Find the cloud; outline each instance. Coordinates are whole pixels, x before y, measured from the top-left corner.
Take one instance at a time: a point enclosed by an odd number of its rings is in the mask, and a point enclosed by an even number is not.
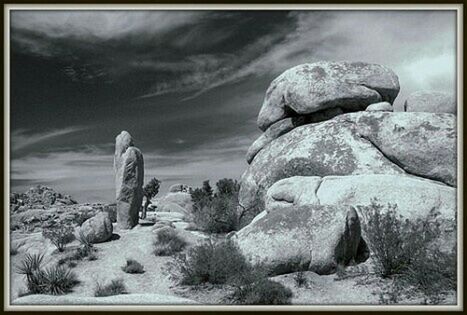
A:
[[[14,151],[27,148],[38,143],[55,138],[80,131],[85,130],[85,127],[77,126],[61,129],[57,129],[45,132],[39,133],[31,133],[24,129],[15,130],[11,134],[11,149]]]
[[[51,38],[73,38],[91,42],[95,42],[131,36],[143,36],[148,35],[153,36],[193,22],[203,17],[204,13],[199,11],[144,11],[94,10],[42,11],[27,11],[20,10],[11,12],[11,27],[13,31],[18,30],[25,30],[43,34]]]
[[[174,92],[195,92],[184,99],[190,100],[214,88],[242,80],[249,76],[276,75],[298,64],[323,60],[347,60],[371,62],[387,65],[398,73],[402,83],[406,85],[408,91],[414,88],[427,89],[440,84],[447,89],[453,90],[454,63],[456,51],[455,30],[455,12],[445,11],[298,11],[289,13],[291,29],[287,28],[261,36],[248,45],[240,48],[231,54],[221,55],[204,55],[202,59],[182,60],[180,66],[185,67],[188,60],[193,71],[186,71],[174,79],[157,82],[144,97],[157,96]]]

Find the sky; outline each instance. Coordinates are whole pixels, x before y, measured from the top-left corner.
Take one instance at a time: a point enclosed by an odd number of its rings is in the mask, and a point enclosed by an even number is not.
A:
[[[203,180],[210,180],[212,185],[221,178],[239,179],[247,166],[245,155],[248,148],[261,133],[255,123],[267,88],[272,80],[286,70],[296,65],[324,60],[335,61],[361,61],[382,64],[392,69],[399,77],[401,90],[395,102],[395,109],[400,109],[408,94],[420,90],[438,90],[454,94],[456,83],[456,16],[454,11],[146,11],[17,11],[10,11],[10,161],[11,191],[23,192],[33,185],[42,184],[71,195],[79,202],[113,202],[115,198],[113,172],[114,143],[116,135],[125,129],[133,136],[135,145],[143,152],[145,168],[145,183],[154,176],[162,181],[161,194],[173,183],[184,183],[194,187],[201,186]]]

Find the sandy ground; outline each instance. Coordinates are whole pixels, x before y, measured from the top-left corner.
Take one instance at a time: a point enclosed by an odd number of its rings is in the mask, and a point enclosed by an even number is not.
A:
[[[188,303],[215,304],[226,304],[224,297],[231,292],[229,288],[224,286],[205,285],[192,287],[177,285],[176,280],[171,277],[170,262],[173,258],[153,255],[153,242],[155,235],[152,230],[151,219],[155,214],[150,212],[145,224],[139,225],[131,230],[122,230],[114,229],[114,240],[96,245],[98,259],[94,261],[82,260],[73,269],[81,282],[71,293],[60,297],[39,295],[22,297],[16,300],[20,291],[25,291],[25,277],[11,271],[11,302],[24,304],[128,304],[130,300],[132,304],[184,304]],[[342,279],[335,275],[321,276],[311,272],[305,272],[307,285],[299,288],[292,274],[282,275],[270,278],[291,289],[293,293],[292,304],[303,305],[312,305],[329,304],[333,305],[380,304],[380,292],[389,283],[367,272],[371,267],[371,261],[361,265],[347,268],[346,272],[347,276]],[[24,256],[24,252],[42,251],[46,252],[45,265],[58,260],[62,254],[57,254],[54,247],[50,242],[43,239],[40,233],[27,234],[13,233],[11,238],[16,242],[24,243],[17,255],[11,256],[11,267],[17,265]],[[123,279],[129,295],[104,298],[93,298],[96,282],[106,283],[113,279]],[[161,213],[159,217],[173,222],[180,233],[192,246],[207,237],[205,233],[183,230],[188,225],[175,214]],[[145,274],[127,274],[120,269],[126,264],[126,259],[135,259],[144,266]],[[413,298],[409,300],[400,300],[401,304],[421,304],[421,299]],[[444,303],[455,304],[455,295],[450,295]],[[70,250],[79,243],[75,242],[69,245]]]

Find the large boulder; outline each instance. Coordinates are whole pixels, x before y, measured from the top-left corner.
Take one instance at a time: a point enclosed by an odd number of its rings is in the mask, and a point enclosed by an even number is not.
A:
[[[328,121],[300,126],[270,142],[258,152],[242,176],[239,200],[241,206],[246,209],[252,208],[257,196],[263,196],[266,190],[281,179],[294,176],[316,176],[374,174],[410,174],[442,182],[454,187],[457,181],[456,116],[448,114],[391,112],[358,112],[340,115]]]
[[[169,193],[183,192],[188,193],[190,191],[190,187],[188,185],[184,184],[174,184],[169,187]]]
[[[242,252],[252,264],[260,264],[266,267],[272,275],[294,272],[300,270],[310,270],[320,274],[327,274],[335,272],[336,268],[339,264],[346,266],[352,262],[361,262],[366,260],[369,255],[367,246],[361,235],[360,221],[355,210],[348,206],[310,205],[306,206],[277,208],[273,211],[260,213],[252,222],[231,237]]]
[[[104,242],[108,240],[112,237],[113,229],[111,219],[109,213],[105,212],[100,212],[83,223],[80,228],[80,231],[87,240],[92,243],[99,243]]]
[[[122,229],[129,229],[138,224],[139,212],[142,203],[143,195],[144,164],[142,154],[138,148],[132,146],[131,135],[128,139],[129,134],[124,131],[116,139],[116,148],[114,161],[114,165],[116,174],[117,210],[117,219],[118,227]]]
[[[184,209],[184,213],[192,213],[193,209],[193,202],[190,193],[186,192],[171,192],[158,199],[155,203],[157,206],[157,211],[165,211],[164,208],[167,207],[173,208],[173,204],[177,205]]]
[[[456,189],[434,181],[407,175],[367,174],[369,175],[335,176],[320,177],[314,176],[296,176],[280,180],[270,187],[267,192],[265,205],[267,211],[273,211],[277,208],[281,208],[316,205],[345,205],[357,207],[371,205],[373,200],[383,205],[392,204],[397,205],[399,213],[409,220],[426,219],[432,212],[434,207],[442,219],[454,220],[456,216]]]
[[[447,93],[438,91],[418,91],[409,95],[404,104],[404,111],[411,112],[423,112],[440,113],[444,113],[457,114],[457,108],[456,101],[453,96]]]
[[[330,118],[333,114],[327,113],[328,110],[339,108],[344,112],[364,110],[369,104],[385,101],[392,103],[400,90],[398,79],[394,72],[384,66],[360,62],[315,62],[317,63],[299,65],[284,72],[271,83],[266,93],[262,107],[258,117],[258,125],[261,130],[265,130],[274,123],[288,117],[313,114],[320,112],[326,113],[321,120]]]

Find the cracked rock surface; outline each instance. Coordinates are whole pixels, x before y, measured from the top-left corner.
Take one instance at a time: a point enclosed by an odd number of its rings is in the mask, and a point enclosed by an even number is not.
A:
[[[399,92],[400,87],[397,75],[392,70],[380,65],[361,62],[320,62],[299,65],[286,71],[272,81],[267,91],[257,122],[260,129],[264,131],[274,123],[284,118],[316,113],[321,111],[339,108],[343,112],[351,112],[363,110],[370,104],[384,101],[392,103]],[[330,115],[324,115],[321,120],[330,119]]]
[[[328,121],[300,126],[273,140],[260,150],[242,176],[242,182],[239,200],[241,205],[246,208],[251,207],[257,193],[262,197],[269,187],[281,179],[296,176],[315,176],[377,174],[408,174],[429,179],[454,187],[457,179],[456,158],[456,117],[451,114],[391,112],[358,112],[340,115]]]

